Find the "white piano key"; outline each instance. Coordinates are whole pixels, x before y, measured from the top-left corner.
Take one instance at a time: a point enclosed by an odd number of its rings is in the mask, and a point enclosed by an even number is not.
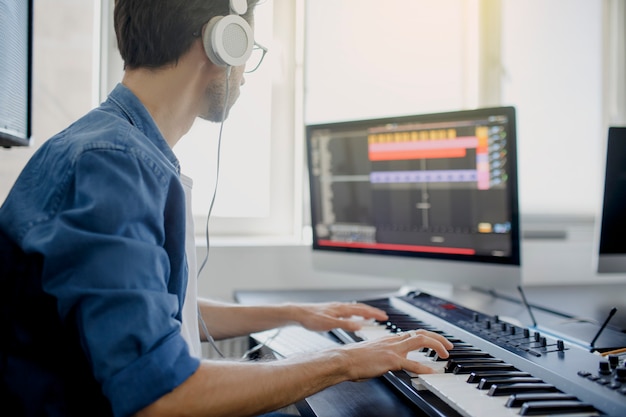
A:
[[[433,358],[427,357],[424,353],[417,351],[412,351],[408,353],[407,358],[409,359],[425,365],[431,368],[437,373],[442,374],[445,372],[445,368],[446,362],[442,361],[438,362],[433,360]],[[419,375],[406,371],[411,377],[415,377]]]
[[[491,416],[506,417],[519,416],[520,408],[510,408],[506,407],[509,396],[492,397],[487,395],[488,390],[481,390],[476,388],[476,384],[467,383],[467,375],[445,374],[424,374],[412,379],[412,386],[418,390],[427,389],[436,395],[458,412],[465,417],[480,417]],[[572,417],[577,416],[582,417],[597,416],[597,413],[572,413],[568,414],[559,414],[559,416],[565,417],[569,416]],[[534,417],[549,417],[547,415]]]
[[[519,408],[506,408],[506,402],[509,397],[491,397],[487,395],[487,390],[481,390],[477,389],[475,384],[466,383],[468,375],[449,374],[427,374],[419,375],[413,382],[413,386],[417,389],[427,389],[436,395],[458,412],[465,417],[474,417],[497,416],[501,417],[518,416]]]
[[[375,340],[387,336],[391,334],[384,326],[380,325],[366,325],[359,330],[354,333],[364,340]]]

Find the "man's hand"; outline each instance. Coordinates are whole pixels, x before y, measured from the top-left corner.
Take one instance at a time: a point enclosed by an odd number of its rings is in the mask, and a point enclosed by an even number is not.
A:
[[[355,331],[361,328],[360,322],[364,319],[386,320],[388,318],[386,313],[382,310],[360,303],[352,303],[333,302],[329,303],[321,303],[291,304],[291,309],[292,315],[291,319],[309,330],[318,331],[327,331],[336,328],[340,328],[347,331]]]
[[[349,370],[350,379],[354,381],[363,380],[380,375],[389,370],[406,370],[417,374],[434,373],[433,369],[424,364],[408,359],[407,354],[412,351],[425,347],[435,350],[440,357],[448,358],[448,350],[453,348],[453,344],[444,337],[438,334],[420,329],[396,334],[369,341],[345,345],[340,348],[349,358],[350,363]]]

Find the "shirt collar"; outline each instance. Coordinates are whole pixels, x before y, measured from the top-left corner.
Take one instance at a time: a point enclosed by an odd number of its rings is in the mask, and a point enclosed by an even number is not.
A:
[[[178,160],[171,148],[161,133],[153,118],[143,104],[135,94],[123,84],[119,83],[108,96],[107,102],[114,104],[125,114],[131,124],[141,131],[164,155],[174,166],[180,174],[180,165]]]

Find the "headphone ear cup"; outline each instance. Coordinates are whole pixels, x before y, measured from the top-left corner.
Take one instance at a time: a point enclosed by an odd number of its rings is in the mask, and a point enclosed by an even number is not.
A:
[[[240,16],[237,15],[215,16],[208,22],[203,34],[203,46],[208,57],[215,65],[222,66],[239,66],[245,64],[251,54],[254,43],[253,31],[248,22]]]

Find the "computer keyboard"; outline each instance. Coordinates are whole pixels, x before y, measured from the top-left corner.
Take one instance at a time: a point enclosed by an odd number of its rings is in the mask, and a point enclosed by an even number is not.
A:
[[[313,352],[331,348],[340,345],[341,343],[333,340],[321,333],[308,330],[299,326],[288,326],[256,333],[251,335],[257,342],[267,347],[277,354],[285,358],[298,354]]]

